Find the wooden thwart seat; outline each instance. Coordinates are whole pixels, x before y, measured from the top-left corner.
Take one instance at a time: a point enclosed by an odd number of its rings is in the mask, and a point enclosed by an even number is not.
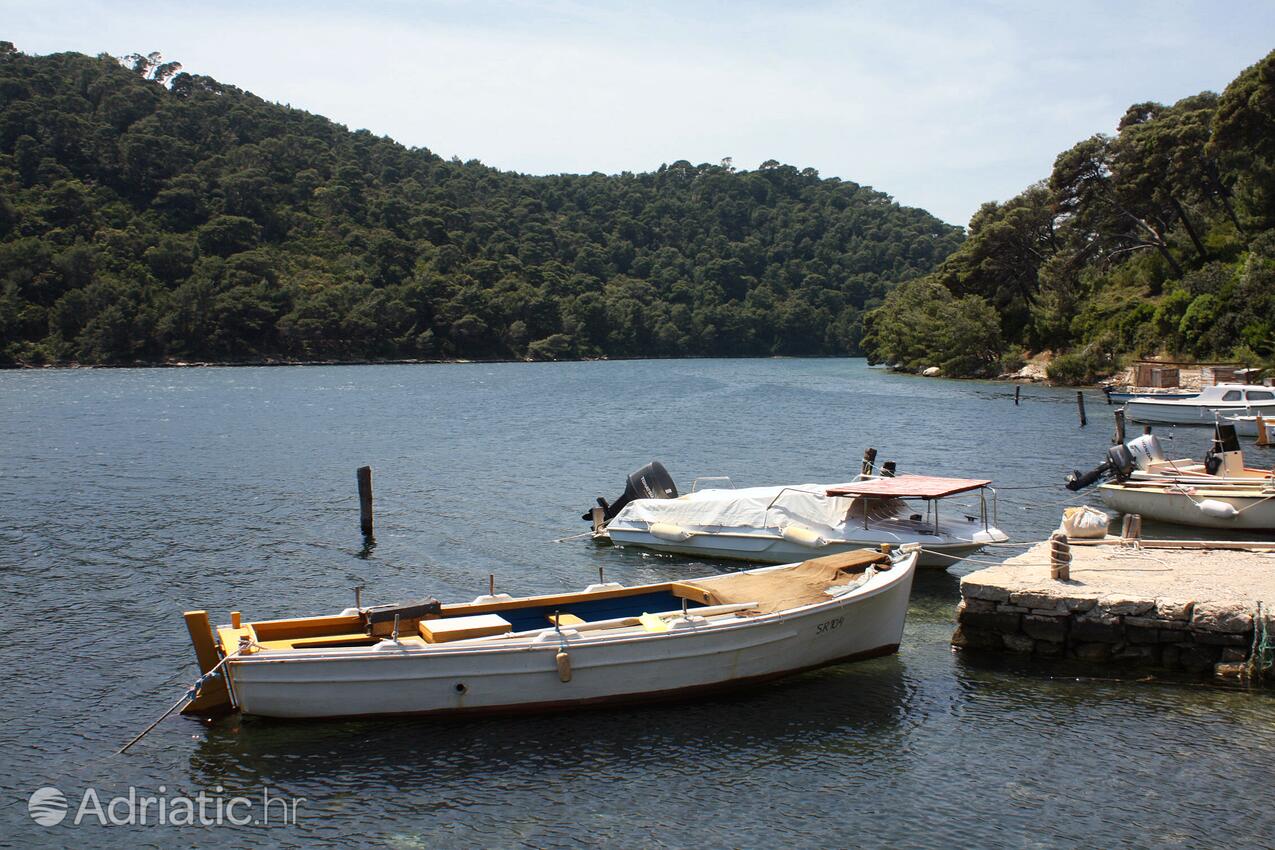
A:
[[[562,626],[576,626],[584,624],[585,620],[571,613],[562,613],[557,615],[549,614],[547,618],[551,624]]]

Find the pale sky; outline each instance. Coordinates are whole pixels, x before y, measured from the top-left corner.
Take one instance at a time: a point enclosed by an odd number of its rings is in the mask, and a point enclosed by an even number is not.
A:
[[[1148,99],[1169,102],[1205,89],[1218,90],[1275,46],[1275,2],[977,2],[591,3],[551,0],[370,0],[357,4],[312,2],[116,3],[0,0],[0,36],[28,54],[161,52],[165,58],[252,93],[441,154],[526,173],[649,171],[679,159],[714,163],[731,156],[737,167],[751,169],[769,158],[874,187],[962,226],[982,201],[1007,199],[1049,173],[1055,155],[1094,132],[1112,132],[1127,105]]]

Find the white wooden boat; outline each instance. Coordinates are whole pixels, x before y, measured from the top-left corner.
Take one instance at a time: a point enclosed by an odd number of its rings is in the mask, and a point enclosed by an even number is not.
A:
[[[985,495],[991,481],[912,475],[893,477],[861,476],[853,482],[832,485],[808,484],[738,489],[710,488],[678,496],[662,467],[654,463],[630,477],[630,487],[616,504],[623,506],[595,530],[595,540],[691,557],[783,564],[818,554],[828,554],[887,544],[897,546],[915,542],[922,547],[918,566],[944,568],[992,543],[1009,539],[994,525],[995,501],[990,508]],[[980,506],[969,514],[951,508],[941,513],[940,502],[947,497],[977,491]],[[628,498],[632,490],[651,492],[650,488],[632,486],[633,477],[657,483],[652,497]],[[926,502],[923,512],[906,504],[910,498]],[[641,475],[658,466],[654,476]]]
[[[1155,424],[1174,424],[1212,426],[1219,416],[1244,415],[1260,415],[1275,418],[1275,388],[1251,385],[1227,383],[1206,387],[1197,395],[1182,399],[1169,399],[1152,396],[1139,396],[1128,401],[1124,407],[1128,421]]]
[[[823,665],[895,652],[901,639],[917,557],[914,547],[888,553],[864,550],[799,563],[658,584],[624,587],[614,583],[591,586],[582,592],[522,598],[489,595],[468,603],[349,609],[337,615],[244,623],[237,614],[213,636],[205,611],[188,612],[187,621],[204,676],[204,687],[183,712],[198,714],[237,709],[246,714],[291,718],[418,714],[456,714],[567,709],[602,704],[690,697],[706,692],[758,683]]]
[[[1123,482],[1109,482],[1098,486],[1099,495],[1107,506],[1126,514],[1139,514],[1146,518],[1162,522],[1189,526],[1266,531],[1275,531],[1275,487],[1232,485],[1213,486],[1171,482],[1130,480]]]

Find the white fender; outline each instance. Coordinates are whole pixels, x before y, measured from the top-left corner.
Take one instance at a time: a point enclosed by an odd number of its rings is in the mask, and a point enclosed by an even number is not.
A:
[[[812,529],[798,524],[790,524],[781,529],[781,536],[787,541],[812,548],[817,548],[827,545],[828,540]]]
[[[693,533],[682,527],[671,523],[652,523],[649,528],[649,533],[658,538],[672,542],[681,542],[693,536]]]
[[[1219,500],[1211,499],[1205,499],[1196,503],[1197,508],[1203,513],[1208,516],[1221,519],[1233,519],[1239,515],[1239,511],[1231,504]]]

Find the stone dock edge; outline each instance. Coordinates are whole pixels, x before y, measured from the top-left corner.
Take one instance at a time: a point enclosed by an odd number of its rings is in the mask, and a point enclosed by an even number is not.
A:
[[[1108,667],[1112,665],[1209,675],[1225,680],[1275,685],[1275,676],[1270,672],[1271,652],[1263,652],[1275,638],[1275,614],[1264,608],[1245,603],[1069,594],[1064,591],[1022,591],[979,580],[977,572],[963,578],[952,645],[964,649],[1000,652],[1046,659],[1066,659]]]

